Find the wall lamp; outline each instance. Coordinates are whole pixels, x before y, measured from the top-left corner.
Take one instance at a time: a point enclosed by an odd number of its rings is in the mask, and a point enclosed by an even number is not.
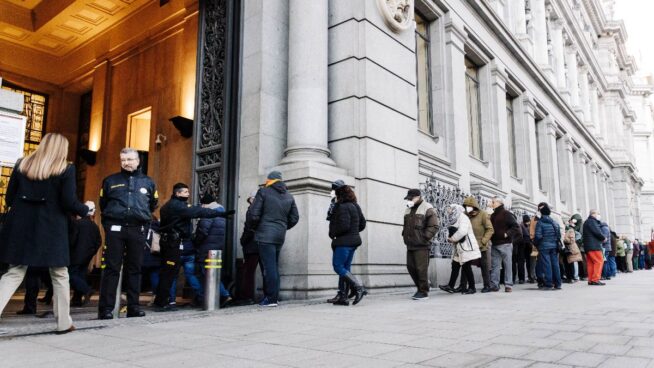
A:
[[[193,120],[180,116],[176,116],[169,119],[180,133],[182,137],[189,138],[192,136],[193,126]]]
[[[94,166],[96,163],[97,153],[96,151],[92,151],[88,149],[81,149],[79,153],[83,161],[90,166]]]

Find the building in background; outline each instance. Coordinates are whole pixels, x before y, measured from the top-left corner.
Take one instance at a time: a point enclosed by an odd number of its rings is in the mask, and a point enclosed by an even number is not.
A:
[[[433,201],[442,206],[468,192],[483,200],[495,195],[508,197],[515,213],[533,213],[538,202],[545,201],[564,217],[598,208],[617,233],[646,238],[654,223],[654,171],[648,165],[654,157],[653,122],[650,96],[654,81],[637,73],[635,62],[625,49],[626,25],[613,19],[610,0],[321,0],[211,1],[82,0],[54,9],[54,2],[0,0],[0,75],[8,86],[46,97],[47,105],[43,119],[45,130],[63,132],[70,138],[85,199],[94,199],[102,177],[117,168],[117,154],[122,145],[137,145],[147,160],[146,168],[165,193],[175,181],[193,181],[195,193],[214,192],[227,207],[238,206],[240,220],[231,225],[230,265],[239,257],[236,236],[242,225],[246,197],[272,169],[280,170],[296,199],[302,221],[289,233],[281,258],[282,292],[286,297],[305,298],[330,292],[335,286],[325,214],[329,204],[330,182],[339,178],[354,186],[369,223],[353,266],[368,287],[383,288],[410,285],[401,233],[404,195],[409,188],[436,182]],[[438,258],[434,263],[438,275],[449,274],[449,262]],[[436,239],[439,255],[447,255],[447,245]]]

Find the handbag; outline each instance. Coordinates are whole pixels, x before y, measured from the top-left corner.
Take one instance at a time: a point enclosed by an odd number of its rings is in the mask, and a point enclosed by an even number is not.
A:
[[[150,253],[153,254],[159,254],[161,250],[160,243],[160,239],[161,237],[159,233],[154,231],[151,228],[150,231],[149,237],[151,241],[150,246]]]
[[[557,236],[557,253],[565,254],[566,255],[570,253],[569,249],[565,246],[561,240],[561,236]],[[555,231],[555,235],[558,232],[556,228],[552,222],[552,226]]]

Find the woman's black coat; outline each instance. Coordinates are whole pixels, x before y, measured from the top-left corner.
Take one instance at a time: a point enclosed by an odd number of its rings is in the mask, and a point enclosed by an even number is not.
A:
[[[6,202],[10,209],[6,216],[5,222],[0,235],[0,262],[16,265],[23,265],[45,267],[64,267],[70,265],[69,248],[69,214],[85,217],[89,210],[87,206],[79,202],[76,197],[76,190],[75,169],[73,165],[69,165],[62,174],[40,181],[30,180],[16,168],[11,175],[6,194]]]
[[[356,247],[361,245],[362,241],[359,233],[365,229],[366,225],[366,220],[358,204],[350,202],[344,202],[342,203],[336,203],[331,214],[329,228],[329,235],[332,240],[332,248],[339,247]]]

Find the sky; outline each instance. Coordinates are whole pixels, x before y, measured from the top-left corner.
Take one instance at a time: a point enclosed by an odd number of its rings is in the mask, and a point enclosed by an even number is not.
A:
[[[616,0],[615,7],[615,19],[620,19],[624,20],[628,35],[627,46],[628,52],[636,58],[636,62],[639,70],[650,73],[654,73],[654,41],[652,37],[654,34],[654,24],[652,17],[654,13],[654,0]]]

